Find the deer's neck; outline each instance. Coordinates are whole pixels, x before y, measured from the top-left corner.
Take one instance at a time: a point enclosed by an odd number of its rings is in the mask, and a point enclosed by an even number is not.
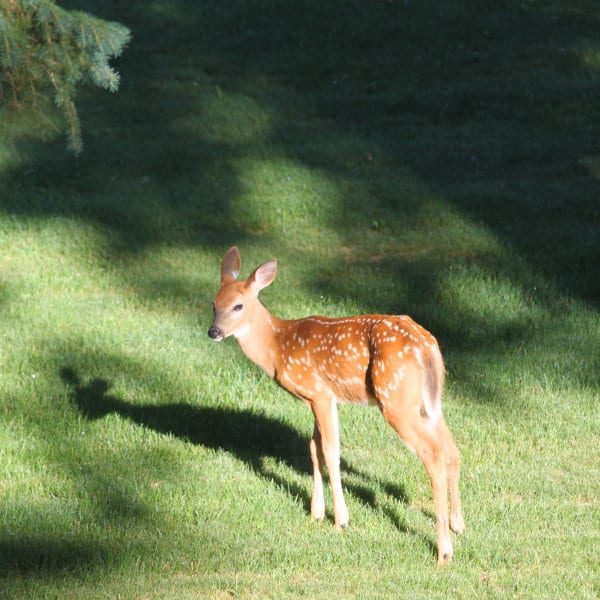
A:
[[[265,371],[270,377],[274,377],[276,370],[276,366],[279,355],[279,345],[278,340],[281,334],[285,330],[287,322],[272,315],[261,303],[257,301],[254,318],[246,331],[236,337],[242,350],[246,356]]]

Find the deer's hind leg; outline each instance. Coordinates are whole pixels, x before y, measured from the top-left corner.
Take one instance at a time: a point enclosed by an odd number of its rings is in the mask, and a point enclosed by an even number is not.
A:
[[[435,507],[438,564],[448,564],[453,558],[453,549],[449,525],[448,494],[448,479],[446,445],[440,436],[436,426],[422,411],[422,399],[421,376],[417,369],[407,369],[401,385],[392,390],[389,383],[381,377],[381,371],[373,376],[373,387],[381,410],[385,419],[393,428],[407,447],[415,453],[422,462],[430,479]]]
[[[388,414],[386,419],[394,429],[405,444],[414,451],[422,462],[430,479],[435,507],[437,540],[438,564],[448,564],[453,558],[453,548],[450,536],[448,502],[448,478],[445,449],[428,428],[400,422]]]
[[[460,453],[454,442],[453,437],[442,416],[436,426],[440,437],[443,441],[445,449],[447,465],[448,484],[450,501],[450,527],[452,531],[459,534],[463,532],[465,527],[462,509],[459,486],[460,474]]]

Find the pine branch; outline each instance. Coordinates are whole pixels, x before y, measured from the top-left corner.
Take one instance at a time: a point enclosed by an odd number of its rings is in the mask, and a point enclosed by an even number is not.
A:
[[[130,39],[130,31],[121,24],[102,20],[83,12],[64,10],[50,0],[5,0],[0,7],[0,102],[4,104],[9,90],[13,99],[13,107],[33,108],[41,96],[52,97],[63,116],[63,126],[68,138],[68,146],[77,153],[82,150],[81,130],[75,103],[75,94],[79,85],[90,83],[112,92],[117,92],[121,77],[109,64],[111,59],[120,56]]]

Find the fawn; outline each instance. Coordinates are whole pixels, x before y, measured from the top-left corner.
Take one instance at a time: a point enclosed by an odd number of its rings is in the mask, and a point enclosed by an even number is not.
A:
[[[213,302],[214,318],[207,335],[213,340],[220,341],[229,336],[234,336],[245,354],[281,386],[308,405],[313,412],[315,424],[310,446],[313,474],[311,517],[323,520],[325,513],[321,468],[327,466],[333,494],[335,526],[339,530],[347,526],[349,518],[341,483],[337,402],[376,405],[404,443],[423,463],[431,482],[436,517],[438,564],[446,564],[452,560],[453,550],[450,529],[460,534],[464,529],[459,488],[460,455],[441,412],[441,398],[445,372],[443,361],[436,339],[408,316],[370,314],[343,318],[308,317],[295,320],[283,320],[271,315],[258,299],[259,292],[274,281],[277,269],[277,260],[271,260],[256,268],[245,282],[237,280],[241,267],[241,258],[237,247],[230,247],[221,261],[221,286]],[[450,512],[448,508],[448,491],[450,499]]]

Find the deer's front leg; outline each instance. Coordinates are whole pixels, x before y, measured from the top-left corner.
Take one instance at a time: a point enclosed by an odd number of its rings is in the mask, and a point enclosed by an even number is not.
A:
[[[333,497],[335,525],[336,529],[342,529],[348,526],[349,516],[343,493],[341,481],[340,468],[339,433],[337,406],[334,399],[314,400],[311,405],[315,419],[315,424],[319,431],[322,451],[329,474]],[[321,495],[322,493],[322,482],[321,484]]]
[[[325,507],[323,491],[323,483],[321,471],[324,462],[324,458],[322,450],[322,444],[320,432],[315,418],[313,434],[310,444],[310,452],[313,468],[313,487],[311,501],[311,515],[314,520],[322,520],[325,515]]]

